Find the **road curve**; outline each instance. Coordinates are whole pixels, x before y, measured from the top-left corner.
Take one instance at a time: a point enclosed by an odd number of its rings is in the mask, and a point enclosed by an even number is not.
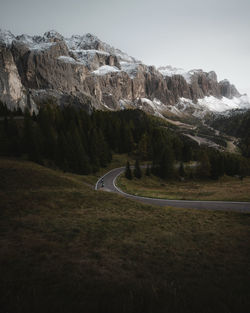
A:
[[[100,189],[113,192],[118,193],[128,198],[136,200],[147,204],[163,206],[169,206],[181,208],[186,208],[211,210],[234,211],[246,213],[250,213],[250,202],[241,202],[219,201],[204,201],[182,200],[173,200],[150,198],[144,197],[128,194],[119,189],[116,185],[116,181],[117,177],[123,173],[126,167],[120,167],[122,168],[117,168],[110,171],[103,176],[99,178],[95,186],[95,190]],[[102,179],[103,180],[104,188],[102,185]]]

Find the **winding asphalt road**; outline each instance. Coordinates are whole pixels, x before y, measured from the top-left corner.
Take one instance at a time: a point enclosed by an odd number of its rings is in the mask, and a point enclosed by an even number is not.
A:
[[[250,202],[241,202],[219,201],[202,201],[180,200],[173,200],[150,198],[137,196],[125,193],[116,186],[116,181],[117,177],[123,173],[126,167],[120,167],[122,168],[117,168],[110,171],[100,178],[97,182],[95,186],[95,190],[101,189],[106,191],[110,191],[118,193],[128,198],[136,200],[147,204],[163,206],[169,206],[181,208],[203,209],[229,211],[235,211],[239,212],[250,213]],[[104,188],[102,185],[102,179],[104,184]]]

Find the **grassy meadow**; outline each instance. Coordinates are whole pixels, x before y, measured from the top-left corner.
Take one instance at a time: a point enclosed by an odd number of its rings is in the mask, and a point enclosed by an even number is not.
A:
[[[168,207],[155,207],[138,203],[115,194],[94,190],[89,184],[94,179],[53,170],[29,162],[12,159],[0,159],[0,304],[1,312],[7,313],[47,313],[52,312],[69,313],[158,313],[162,312],[181,313],[209,313],[213,312],[228,313],[249,313],[250,299],[250,214],[179,209]]]
[[[131,194],[142,196],[155,198],[189,200],[212,200],[235,201],[250,201],[250,176],[241,180],[238,178],[225,176],[220,178],[218,181],[214,180],[187,180],[182,182],[177,180],[167,181],[152,175],[148,176],[143,175],[142,179],[136,179],[130,180],[126,179],[124,175],[121,175],[117,181],[117,185],[124,191]]]

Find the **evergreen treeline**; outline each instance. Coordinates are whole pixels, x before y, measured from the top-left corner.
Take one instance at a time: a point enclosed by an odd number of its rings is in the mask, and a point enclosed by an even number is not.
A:
[[[28,111],[24,113],[23,119],[18,119],[4,109],[5,115],[4,119],[0,124],[0,154],[8,156],[22,156],[41,164],[52,164],[63,170],[81,174],[88,174],[98,171],[100,167],[104,167],[111,161],[113,153],[127,153],[134,157],[136,161],[133,173],[135,177],[140,178],[142,174],[139,165],[139,161],[151,161],[151,165],[147,175],[151,173],[164,179],[176,177],[176,169],[174,164],[196,160],[198,165],[196,176],[203,178],[211,177],[215,179],[224,174],[233,175],[247,175],[249,168],[247,160],[238,156],[219,152],[213,149],[202,149],[193,141],[170,130],[163,121],[154,118],[139,110],[128,110],[113,112],[94,111],[91,115],[73,106],[61,107],[48,105],[42,107],[37,115],[31,116]],[[183,164],[178,174],[184,177],[184,169]]]
[[[0,100],[0,117],[11,116],[22,116],[23,114],[21,109],[19,108],[21,107],[15,108],[14,107],[12,111],[11,111],[7,108],[6,104],[3,104]]]
[[[186,159],[190,156],[189,146],[182,142],[179,137],[171,132],[166,128],[157,126],[154,120],[143,112],[139,110],[127,110],[116,112],[111,112],[95,111],[90,115],[83,110],[75,108],[71,106],[62,108],[47,105],[42,107],[37,115],[31,116],[28,111],[24,113],[23,120],[16,119],[8,111],[1,126],[1,136],[0,134],[1,146],[0,150],[1,155],[16,156],[26,155],[28,159],[37,162],[41,164],[45,161],[50,161],[63,170],[82,174],[86,174],[98,171],[99,167],[104,167],[111,161],[113,153],[125,153],[132,154],[137,158],[143,160],[157,160],[163,148],[171,150],[170,152],[176,159],[180,159],[184,154]]]
[[[242,178],[246,176],[250,175],[250,160],[241,156],[241,155],[234,154],[222,152],[211,148],[203,148],[199,151],[198,162],[198,166],[196,170],[196,176],[200,178],[208,178],[217,179],[224,175],[233,176],[237,175]]]

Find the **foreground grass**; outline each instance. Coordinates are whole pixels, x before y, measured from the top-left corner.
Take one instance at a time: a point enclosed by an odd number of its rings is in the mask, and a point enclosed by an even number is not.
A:
[[[153,176],[148,177],[144,175],[141,179],[134,179],[130,181],[126,179],[124,175],[123,175],[118,178],[118,186],[124,191],[128,193],[143,196],[157,198],[189,200],[212,200],[235,201],[250,201],[250,177],[246,178],[242,181],[238,178],[230,177],[224,177],[217,181],[210,180],[204,181],[194,181],[188,180],[183,182],[175,181],[165,181]]]
[[[250,267],[250,215],[230,212],[216,212],[153,207],[140,204],[110,193],[94,191],[82,181],[83,177],[54,171],[29,162],[0,159],[0,281],[1,312],[40,312],[126,313],[169,312],[238,312],[248,312],[250,303],[250,283],[249,279]]]

